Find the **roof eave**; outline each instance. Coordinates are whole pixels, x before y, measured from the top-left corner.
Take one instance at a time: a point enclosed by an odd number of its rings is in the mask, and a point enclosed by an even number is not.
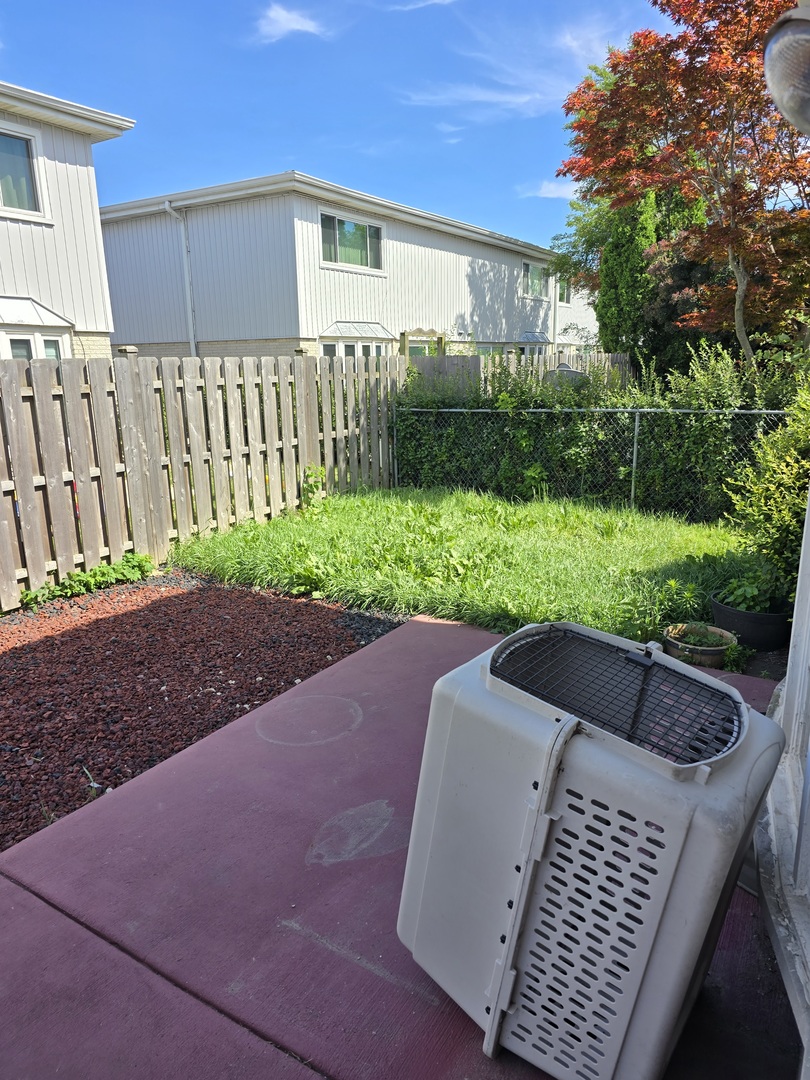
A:
[[[0,110],[22,118],[34,120],[86,134],[94,143],[117,137],[134,126],[134,120],[64,100],[0,81]]]
[[[269,195],[296,194],[308,196],[373,215],[381,216],[510,250],[518,249],[536,257],[548,258],[554,253],[549,249],[465,223],[350,189],[295,171],[289,171],[279,174],[101,207],[101,221],[105,223],[165,212],[167,201],[175,210]]]

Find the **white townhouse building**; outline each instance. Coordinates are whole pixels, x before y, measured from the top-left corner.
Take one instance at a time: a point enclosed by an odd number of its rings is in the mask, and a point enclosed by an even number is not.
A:
[[[546,272],[551,250],[291,171],[277,175],[102,207],[101,218],[115,325],[113,345],[133,345],[146,355],[291,355],[298,349],[309,355],[383,355],[398,350],[406,333],[410,353],[425,351],[433,335],[444,336],[450,351],[491,351],[511,344],[524,351],[580,343],[583,335],[596,330],[595,316],[588,303]]]
[[[93,143],[117,137],[135,125],[131,120],[0,81],[0,361],[12,359],[109,356],[112,322],[92,153]]]

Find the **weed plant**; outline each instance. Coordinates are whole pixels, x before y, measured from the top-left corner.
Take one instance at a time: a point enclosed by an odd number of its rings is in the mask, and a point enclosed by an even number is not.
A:
[[[531,622],[569,620],[645,641],[656,635],[669,623],[707,618],[719,560],[734,544],[734,533],[724,525],[689,525],[675,518],[545,499],[513,504],[491,495],[456,491],[404,489],[325,498],[314,511],[283,515],[264,524],[248,523],[225,533],[190,540],[173,549],[173,563],[223,581],[334,600],[348,605],[406,614],[424,613],[506,632]]]
[[[21,594],[20,601],[23,608],[35,611],[40,605],[59,598],[70,598],[119,584],[138,582],[149,576],[153,569],[153,563],[149,556],[128,552],[121,559],[113,564],[102,564],[87,571],[68,572],[59,584],[46,583],[35,590],[24,590]]]

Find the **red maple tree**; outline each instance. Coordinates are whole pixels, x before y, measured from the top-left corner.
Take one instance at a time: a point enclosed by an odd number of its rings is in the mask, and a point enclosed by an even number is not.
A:
[[[791,0],[650,0],[651,5],[671,18],[678,33],[661,34],[645,28],[632,35],[628,48],[612,50],[597,77],[587,76],[563,104],[573,133],[570,145],[574,151],[557,172],[581,183],[590,197],[608,196],[616,207],[637,201],[647,190],[679,190],[687,200],[701,200],[707,224],[689,227],[675,241],[686,256],[696,261],[728,266],[730,285],[708,285],[696,299],[696,308],[683,321],[708,327],[732,322],[743,353],[752,356],[747,327],[782,324],[788,310],[805,308],[810,277],[810,143],[777,112],[764,81],[762,51],[766,32],[781,13],[793,6]]]

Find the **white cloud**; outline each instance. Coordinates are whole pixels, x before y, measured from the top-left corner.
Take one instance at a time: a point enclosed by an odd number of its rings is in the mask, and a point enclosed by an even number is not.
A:
[[[519,185],[516,190],[520,198],[530,197],[564,199],[571,202],[576,196],[576,186],[574,182],[569,180],[544,180],[539,183],[525,184]]]
[[[511,115],[533,118],[560,108],[565,98],[586,74],[589,65],[605,63],[609,44],[624,45],[634,27],[623,12],[612,21],[600,13],[575,23],[559,22],[555,27],[553,12],[546,11],[532,22],[517,22],[502,14],[488,18],[486,24],[478,24],[458,13],[468,35],[465,43],[454,46],[454,52],[472,62],[476,75],[474,83],[436,83],[402,93],[407,104],[456,109],[466,121],[491,122]]]
[[[301,13],[288,9],[277,3],[272,3],[262,15],[257,24],[258,38],[264,43],[274,43],[291,33],[300,32],[313,34],[321,37],[326,36],[326,30],[321,25],[311,18]]]
[[[456,0],[412,0],[412,2],[401,4],[393,5],[387,10],[396,11],[410,11],[430,6],[441,5],[448,5],[456,2]]]
[[[478,111],[477,119],[491,118],[492,113],[517,112],[527,117],[535,117],[558,106],[561,101],[561,88],[555,80],[539,76],[537,81],[541,84],[521,86],[516,79],[513,86],[487,86],[482,83],[445,83],[422,90],[406,91],[404,97],[406,104],[440,107],[468,106],[485,108],[484,112]]]
[[[435,126],[436,130],[444,134],[452,134],[464,130],[462,126],[444,122],[438,122]]]
[[[588,21],[583,21],[575,26],[562,26],[554,36],[553,46],[557,54],[565,53],[567,63],[574,62],[584,75],[588,66],[605,64],[609,46],[624,46],[629,36],[629,31],[619,30],[615,25],[611,26],[602,18],[598,16]]]

